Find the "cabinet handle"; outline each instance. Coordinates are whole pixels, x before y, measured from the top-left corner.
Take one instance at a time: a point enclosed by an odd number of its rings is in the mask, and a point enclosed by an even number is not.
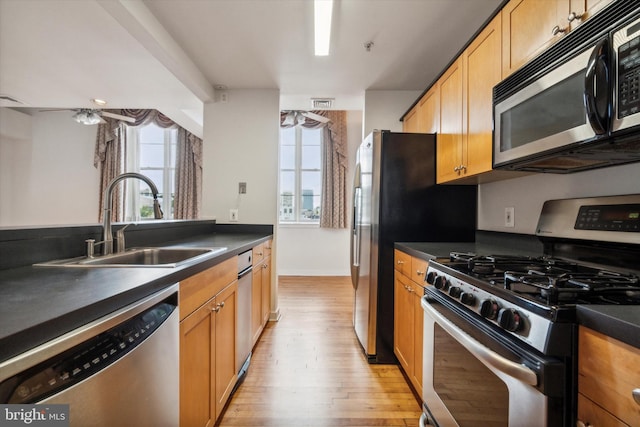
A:
[[[590,423],[586,422],[586,423],[580,420],[578,420],[576,424],[577,427],[590,427],[591,425]]]
[[[416,270],[416,274],[419,276],[423,275],[425,273],[419,270]]]
[[[263,264],[262,268],[264,269],[268,268],[268,266],[265,262],[265,264]]]
[[[640,388],[637,388],[632,391],[632,395],[635,401],[639,406],[640,404]]]
[[[568,16],[567,20],[569,21],[567,22],[572,22],[575,20],[577,20],[582,21],[586,14],[584,12],[580,14],[577,13],[572,11]]]
[[[398,260],[397,263],[399,265],[403,265],[405,262],[401,260]]]
[[[217,313],[218,312],[225,306],[225,302],[224,301],[216,305],[216,307],[212,308],[212,311]]]
[[[257,256],[263,256],[263,252],[259,252],[258,254],[257,252]]]
[[[557,34],[565,33],[567,32],[567,28],[562,28],[558,25],[556,25],[552,30],[552,34],[555,36],[559,35]]]
[[[460,170],[460,166],[457,166],[453,168],[454,172],[459,172]]]

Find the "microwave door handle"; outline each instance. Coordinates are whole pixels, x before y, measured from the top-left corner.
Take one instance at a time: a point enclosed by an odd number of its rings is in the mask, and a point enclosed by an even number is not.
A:
[[[586,112],[586,117],[594,131],[598,135],[603,135],[608,132],[611,115],[611,51],[609,39],[605,38],[598,42],[594,48],[587,65],[585,77],[584,101]]]
[[[484,363],[491,366],[515,379],[532,386],[538,386],[538,381],[536,373],[522,364],[515,363],[492,351],[474,339],[451,322],[428,303],[425,304],[423,299],[422,306],[426,313],[432,317],[439,325],[472,354]]]

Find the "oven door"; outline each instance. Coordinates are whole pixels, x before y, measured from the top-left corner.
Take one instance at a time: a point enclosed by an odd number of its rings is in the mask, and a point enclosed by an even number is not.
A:
[[[421,425],[432,424],[442,427],[509,426],[558,426],[567,425],[564,394],[565,370],[562,362],[551,358],[546,359],[518,346],[515,342],[501,342],[500,333],[477,321],[473,324],[473,315],[461,311],[443,297],[436,295],[441,301],[427,295],[421,301],[424,313],[423,399],[425,403],[425,412],[421,420]],[[544,375],[555,375],[557,380],[555,389],[548,389]]]

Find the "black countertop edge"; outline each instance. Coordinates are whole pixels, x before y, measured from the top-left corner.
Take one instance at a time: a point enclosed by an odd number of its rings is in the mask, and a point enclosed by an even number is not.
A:
[[[195,274],[203,271],[273,238],[272,228],[255,227],[241,228],[245,233],[236,233],[224,228],[220,232],[167,242],[162,246],[227,247],[225,251],[191,265],[173,268],[93,268],[35,267],[31,266],[5,270],[0,278],[0,363],[141,299]]]
[[[584,326],[627,344],[640,349],[640,307],[631,305],[577,305],[577,318],[580,325]]]

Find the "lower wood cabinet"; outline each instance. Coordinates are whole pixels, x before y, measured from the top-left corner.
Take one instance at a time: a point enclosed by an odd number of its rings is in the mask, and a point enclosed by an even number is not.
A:
[[[269,319],[270,314],[271,294],[271,248],[272,240],[267,241],[253,248],[254,256],[252,283],[252,293],[251,328],[253,339],[253,345],[256,344]]]
[[[394,352],[407,376],[418,394],[422,395],[422,386],[423,332],[423,313],[421,305],[421,298],[424,293],[424,276],[426,272],[427,261],[411,256],[401,251],[395,250],[394,295]]]
[[[640,349],[636,348],[580,325],[579,332],[578,384],[579,397],[578,402],[578,425],[594,427],[640,426],[640,405],[634,399],[632,393],[635,389],[640,394]]]
[[[225,405],[237,380],[237,369],[235,365],[235,350],[237,311],[237,258],[233,258],[180,282],[180,324],[180,426],[185,427],[213,426]]]

